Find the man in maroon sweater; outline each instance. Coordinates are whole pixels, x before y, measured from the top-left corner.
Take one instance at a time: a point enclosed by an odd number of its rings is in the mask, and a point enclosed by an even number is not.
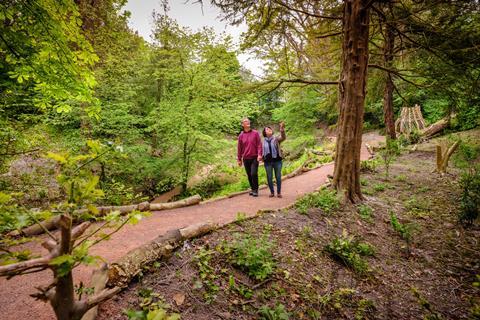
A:
[[[247,117],[242,120],[243,130],[238,137],[237,156],[238,165],[242,167],[242,160],[246,171],[251,189],[250,195],[256,197],[258,196],[258,167],[259,163],[262,159],[262,145],[259,133],[255,130],[251,129],[250,125],[250,121]]]

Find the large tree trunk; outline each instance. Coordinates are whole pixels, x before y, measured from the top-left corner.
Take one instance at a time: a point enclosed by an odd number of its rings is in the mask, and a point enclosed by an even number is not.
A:
[[[364,103],[366,92],[368,56],[369,21],[369,10],[366,6],[369,0],[344,0],[342,60],[342,69],[339,86],[339,115],[333,184],[336,189],[344,192],[347,199],[352,202],[357,202],[363,199],[360,187],[360,156],[364,111]]]
[[[394,118],[393,103],[393,92],[394,86],[391,74],[387,72],[386,75],[384,92],[383,101],[384,115],[384,119],[387,135],[392,139],[396,139],[395,124]],[[385,68],[390,69],[392,68],[394,45],[395,36],[391,27],[387,24],[385,24],[385,28],[384,59]]]

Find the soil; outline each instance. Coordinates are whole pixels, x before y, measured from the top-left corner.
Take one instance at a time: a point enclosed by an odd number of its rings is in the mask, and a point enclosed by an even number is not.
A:
[[[390,168],[390,178],[386,179],[383,167],[378,165],[375,172],[362,173],[362,184],[366,200],[363,205],[374,209],[371,218],[360,216],[358,208],[347,204],[328,214],[320,209],[310,209],[305,216],[294,209],[272,211],[248,220],[238,221],[208,235],[185,244],[166,262],[160,261],[146,268],[144,274],[115,298],[101,305],[98,319],[128,319],[123,311],[152,307],[151,301],[169,311],[181,314],[181,319],[260,319],[259,310],[265,306],[273,309],[282,303],[291,319],[432,319],[467,319],[474,303],[480,304],[480,291],[472,285],[480,271],[480,228],[477,224],[467,228],[458,223],[458,214],[460,191],[457,183],[459,172],[454,171],[443,176],[431,173],[435,165],[435,153],[427,151],[418,151],[401,155]],[[225,248],[237,241],[238,234],[242,237],[249,235],[256,240],[265,237],[275,244],[272,250],[275,263],[274,272],[265,281],[256,280],[232,264],[231,255]],[[342,233],[374,247],[374,255],[364,258],[368,265],[368,271],[360,273],[332,258],[323,248]],[[410,226],[412,236],[409,244],[391,227],[391,214],[396,215],[402,224]],[[264,319],[285,319],[272,317]]]

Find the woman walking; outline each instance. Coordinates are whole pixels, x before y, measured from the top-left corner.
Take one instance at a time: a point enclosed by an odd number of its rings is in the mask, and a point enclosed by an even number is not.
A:
[[[277,186],[277,197],[282,198],[281,191],[282,161],[282,153],[280,147],[280,143],[286,139],[284,124],[282,121],[280,124],[280,136],[276,137],[273,135],[274,133],[272,128],[268,126],[263,129],[263,135],[264,139],[263,144],[263,159],[266,172],[267,176],[268,185],[271,192],[270,197],[274,197],[273,173],[275,173],[275,178]]]

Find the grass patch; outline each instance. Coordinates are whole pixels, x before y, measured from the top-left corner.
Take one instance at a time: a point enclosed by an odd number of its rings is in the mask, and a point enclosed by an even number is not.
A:
[[[367,261],[365,261],[364,256],[370,256],[374,255],[374,248],[370,244],[357,241],[354,236],[348,236],[345,230],[341,236],[336,236],[330,243],[325,246],[325,251],[331,255],[335,259],[339,261],[359,274],[365,274],[369,269]]]
[[[234,240],[229,243],[224,243],[223,245],[224,251],[229,257],[232,264],[244,271],[250,276],[257,280],[264,280],[270,276],[274,271],[276,264],[273,258],[273,251],[276,245],[268,239],[268,235],[264,235],[260,238],[256,238],[250,235],[246,235],[234,234]]]
[[[319,208],[323,210],[327,214],[329,214],[336,209],[340,208],[340,202],[338,197],[336,191],[328,189],[324,189],[320,191],[308,194],[301,198],[295,203],[295,207],[299,213],[303,214],[307,214],[309,209],[314,208]]]
[[[373,209],[367,205],[361,204],[357,209],[357,211],[362,219],[370,223],[373,222]]]

